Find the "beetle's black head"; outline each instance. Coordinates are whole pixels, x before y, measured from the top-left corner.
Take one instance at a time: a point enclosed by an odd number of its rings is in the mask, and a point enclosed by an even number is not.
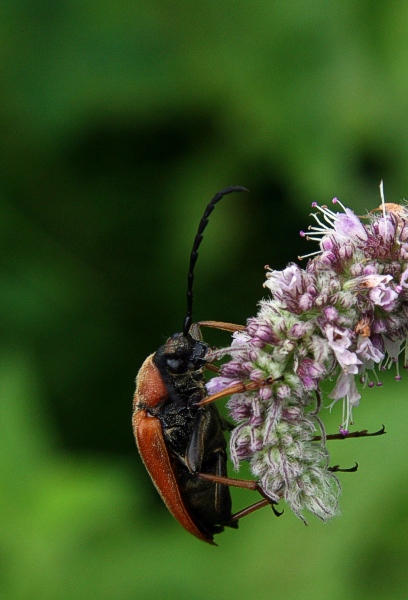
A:
[[[165,373],[178,375],[199,370],[205,366],[206,362],[206,356],[210,347],[200,340],[193,338],[190,334],[176,333],[167,340],[165,344],[158,349],[154,356],[154,362],[158,368],[163,377]]]

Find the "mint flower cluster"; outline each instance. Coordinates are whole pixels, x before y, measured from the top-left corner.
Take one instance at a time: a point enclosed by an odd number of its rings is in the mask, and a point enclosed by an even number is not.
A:
[[[342,213],[313,203],[315,223],[304,236],[319,243],[320,250],[311,255],[304,269],[293,263],[280,272],[268,268],[264,285],[270,292],[270,298],[260,302],[258,316],[249,319],[244,330],[235,332],[230,347],[212,351],[212,361],[228,355],[231,359],[221,366],[219,375],[207,383],[208,394],[213,394],[240,383],[258,382],[259,386],[233,395],[228,404],[231,417],[237,425],[230,438],[231,458],[237,470],[241,461],[249,461],[253,473],[266,495],[274,501],[284,499],[301,520],[305,509],[325,521],[337,513],[341,487],[336,476],[330,468],[324,428],[319,416],[322,406],[321,382],[331,380],[335,383],[329,395],[333,405],[342,400],[341,436],[348,436],[354,408],[359,404],[362,388],[381,385],[377,373],[395,364],[396,379],[400,379],[397,356],[405,350],[408,331],[408,208],[394,204],[385,204],[362,219],[334,198]]]

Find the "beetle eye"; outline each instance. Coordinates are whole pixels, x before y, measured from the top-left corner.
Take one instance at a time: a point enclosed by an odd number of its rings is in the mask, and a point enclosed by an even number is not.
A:
[[[170,370],[175,373],[181,373],[186,371],[186,367],[184,361],[180,359],[167,359],[167,365],[169,369]]]

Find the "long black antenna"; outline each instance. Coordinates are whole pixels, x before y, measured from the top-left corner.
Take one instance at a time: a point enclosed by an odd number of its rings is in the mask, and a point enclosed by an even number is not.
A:
[[[216,194],[207,206],[200,222],[196,236],[194,240],[193,246],[190,257],[190,263],[188,275],[187,294],[187,312],[183,326],[183,335],[187,336],[192,323],[193,288],[194,276],[194,270],[198,255],[198,250],[203,238],[203,233],[209,221],[209,217],[214,209],[215,205],[226,195],[235,192],[248,192],[246,188],[239,186],[231,186],[220,191]]]

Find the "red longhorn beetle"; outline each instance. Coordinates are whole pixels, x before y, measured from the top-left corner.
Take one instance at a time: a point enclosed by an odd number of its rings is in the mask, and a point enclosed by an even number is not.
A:
[[[208,326],[232,332],[244,329],[244,326],[208,321],[192,324],[192,312],[194,269],[203,235],[209,216],[220,199],[229,193],[248,191],[242,187],[229,187],[217,193],[208,205],[200,222],[191,253],[187,292],[187,312],[181,333],[176,333],[162,346],[145,360],[137,376],[134,400],[133,427],[136,441],[140,455],[156,487],[168,509],[184,528],[199,539],[214,545],[213,535],[222,532],[225,526],[236,528],[241,517],[261,507],[274,502],[265,495],[256,482],[228,479],[226,444],[224,432],[232,427],[220,414],[213,401],[224,396],[274,383],[272,379],[234,386],[207,398],[203,368],[211,367],[207,360],[209,346],[202,341],[200,326]],[[230,485],[256,490],[265,498],[234,515],[231,511]]]
[[[204,230],[216,203],[229,193],[248,191],[242,187],[229,187],[217,193],[207,206],[199,225],[190,257],[187,292],[187,312],[181,333],[176,333],[162,346],[145,360],[137,375],[134,399],[133,430],[140,455],[157,489],[168,509],[184,528],[199,539],[214,545],[213,535],[222,532],[227,527],[237,528],[239,519],[264,506],[271,505],[276,515],[275,502],[267,496],[255,481],[229,479],[227,475],[227,458],[225,432],[232,427],[220,414],[213,402],[219,398],[272,384],[276,381],[271,378],[245,384],[237,384],[207,398],[203,372],[206,367],[215,370],[208,361],[209,346],[202,341],[200,326],[207,326],[232,332],[244,329],[244,326],[212,321],[202,321],[197,324],[192,324],[192,313],[194,270]],[[231,510],[231,499],[229,485],[258,491],[264,498],[235,514]],[[369,435],[366,430],[349,434],[347,438],[383,434],[383,430]],[[345,439],[343,434],[326,436],[326,439]],[[350,469],[341,469],[336,465],[331,471],[355,471],[357,466]]]

